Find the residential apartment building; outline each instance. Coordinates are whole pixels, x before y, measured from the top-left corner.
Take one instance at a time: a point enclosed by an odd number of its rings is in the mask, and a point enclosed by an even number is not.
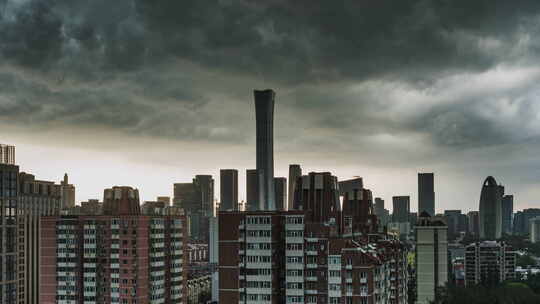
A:
[[[52,216],[60,214],[61,203],[62,197],[61,186],[51,181],[36,180],[34,175],[23,172],[19,174],[18,211],[18,246],[19,250],[18,259],[18,277],[19,283],[18,292],[19,304],[28,303],[39,304],[39,278],[40,234],[41,230],[40,219],[41,216]]]
[[[315,222],[311,211],[296,210],[288,211],[219,212],[219,302],[228,303],[360,303],[364,304],[379,303],[407,303],[407,250],[401,242],[376,234],[361,234],[345,236],[340,232],[346,230],[340,220],[332,218],[325,222]]]
[[[448,227],[441,218],[431,217],[427,211],[423,211],[420,215],[419,219],[415,227],[416,239],[416,263],[417,303],[422,304],[427,304],[431,303],[437,299],[437,292],[439,288],[444,288],[448,280],[448,246],[447,235]]]
[[[515,252],[512,247],[504,242],[492,241],[484,241],[468,245],[465,250],[465,285],[473,285],[481,283],[488,285],[493,285],[503,281],[515,278],[516,256]]]
[[[44,304],[53,303],[74,304],[121,303],[132,304],[187,303],[187,270],[185,266],[187,237],[185,215],[141,215],[138,190],[127,187],[114,187],[104,191],[103,215],[70,215],[41,217],[40,254],[41,267],[39,302]]]

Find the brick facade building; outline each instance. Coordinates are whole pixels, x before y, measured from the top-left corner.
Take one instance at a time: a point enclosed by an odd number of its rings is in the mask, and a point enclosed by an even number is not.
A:
[[[78,304],[105,303],[145,304],[150,303],[186,303],[187,299],[186,285],[187,271],[185,266],[187,237],[185,217],[181,215],[149,216],[140,214],[138,191],[129,187],[116,187],[105,190],[103,209],[104,215],[56,216],[43,217],[41,221],[40,250],[41,269],[39,302],[45,304],[54,303]]]

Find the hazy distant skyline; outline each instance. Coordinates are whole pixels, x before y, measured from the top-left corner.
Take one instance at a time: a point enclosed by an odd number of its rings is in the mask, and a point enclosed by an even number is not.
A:
[[[271,88],[276,91],[275,134],[275,176],[287,176],[289,163],[301,163],[304,172],[328,170],[341,179],[363,176],[366,187],[385,200],[388,209],[392,196],[411,195],[411,209],[417,210],[417,172],[435,172],[436,211],[451,209],[478,210],[482,181],[490,174],[515,197],[515,209],[540,207],[540,71],[538,42],[540,2],[532,1],[344,1],[339,4],[328,1],[182,1],[106,0],[80,1],[0,0],[0,143],[17,145],[17,164],[39,178],[60,181],[65,171],[77,188],[77,201],[101,197],[103,189],[115,185],[129,185],[140,188],[142,200],[154,200],[156,195],[172,195],[172,183],[190,181],[195,174],[212,174],[219,187],[219,168],[239,169],[240,199],[245,199],[245,169],[255,168],[255,117],[252,90]]]

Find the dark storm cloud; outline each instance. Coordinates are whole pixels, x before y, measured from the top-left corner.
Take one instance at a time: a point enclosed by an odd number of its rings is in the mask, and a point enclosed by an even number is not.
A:
[[[248,100],[235,100],[246,79],[282,88],[286,92],[281,105],[293,116],[301,115],[303,127],[350,135],[396,134],[402,136],[418,133],[430,134],[435,145],[465,147],[500,144],[522,138],[504,130],[508,125],[503,118],[486,117],[476,105],[485,105],[502,97],[490,94],[486,87],[485,96],[463,94],[441,104],[434,103],[415,115],[415,101],[400,108],[404,115],[397,118],[387,115],[402,101],[391,93],[396,89],[387,83],[407,84],[409,90],[417,93],[432,90],[440,80],[461,73],[482,73],[503,64],[508,66],[534,64],[538,50],[533,37],[538,31],[539,2],[534,0],[502,1],[306,1],[243,1],[223,0],[201,1],[100,0],[86,1],[59,0],[0,1],[0,54],[6,71],[1,79],[0,106],[4,120],[25,121],[25,125],[85,124],[125,131],[131,134],[157,135],[179,139],[224,140],[244,141],[252,132],[244,127],[249,113],[235,118]],[[196,75],[200,69],[238,81],[229,88],[216,86],[215,76]],[[525,92],[509,90],[499,93],[506,98],[535,100]],[[358,91],[347,91],[350,86],[372,81],[371,87]],[[535,112],[536,108],[519,103],[523,113]],[[532,114],[525,119],[534,124],[537,118]],[[428,98],[437,99],[437,94],[429,93]],[[217,105],[230,102],[230,107]],[[171,76],[172,69],[179,77]]]
[[[14,20],[6,20],[9,16],[4,16],[0,21],[0,50],[4,57],[26,66],[39,66],[46,63],[56,61],[60,59],[64,40],[61,30],[63,23],[62,19],[54,13],[49,5],[44,2],[34,1],[24,5],[16,11],[14,16],[10,17]]]
[[[4,56],[26,65],[57,61],[76,45],[79,52],[75,55],[97,54],[101,60],[93,63],[121,69],[131,69],[172,56],[193,61],[214,69],[222,68],[244,74],[260,75],[272,81],[301,82],[349,77],[362,78],[372,75],[393,74],[403,69],[430,72],[446,69],[483,69],[499,62],[506,53],[486,53],[479,44],[478,38],[502,39],[510,45],[519,38],[515,36],[529,20],[537,16],[540,5],[537,1],[408,1],[337,1],[267,1],[254,3],[250,1],[179,1],[171,0],[67,1],[63,0],[47,1],[34,0],[16,9],[15,16],[2,24],[2,32],[7,38],[2,43]]]

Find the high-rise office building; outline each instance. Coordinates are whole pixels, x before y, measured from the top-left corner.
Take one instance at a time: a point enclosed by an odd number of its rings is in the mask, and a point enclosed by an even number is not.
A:
[[[258,184],[258,175],[256,169],[247,169],[246,172],[246,211],[253,211],[262,210],[262,209],[259,203],[259,197],[258,193],[259,189]]]
[[[104,211],[107,215],[87,216],[51,216],[43,217],[41,222],[42,230],[40,237],[41,248],[40,252],[41,268],[39,303],[71,303],[75,304],[98,303],[187,303],[187,267],[185,217],[181,215],[146,216],[140,214],[138,191],[130,187],[115,187],[104,191]]]
[[[173,186],[173,194],[174,192],[173,201],[173,206],[185,209],[186,210],[195,209],[199,205],[198,200],[193,183],[175,183]]]
[[[196,191],[196,194],[200,197],[201,207],[206,216],[213,217],[215,214],[214,188],[214,181],[212,175],[196,175],[193,181],[194,186]]]
[[[258,177],[259,200],[263,210],[275,210],[274,171],[273,144],[273,126],[274,106],[275,92],[272,90],[255,90],[254,94],[256,113],[256,166]]]
[[[530,226],[529,224],[531,219],[536,217],[540,217],[540,208],[528,208],[530,209],[525,209],[521,211],[516,212],[514,219],[514,225],[513,229],[515,234],[522,235],[530,234]]]
[[[513,213],[514,199],[513,195],[505,195],[502,199],[502,233],[509,235],[511,235],[513,230]]]
[[[483,184],[481,192],[479,212],[480,232],[480,238],[482,239],[495,240],[500,238],[502,234],[502,198],[505,193],[501,192],[504,188],[496,183],[496,180],[490,176],[486,178]]]
[[[368,233],[376,233],[378,228],[379,221],[377,216],[373,212],[373,198],[371,190],[363,188],[363,185],[357,183],[358,189],[349,188],[347,192],[342,193],[342,212],[341,210],[343,225],[343,234],[349,236],[360,235]]]
[[[15,146],[10,145],[0,144],[0,164],[4,164],[13,165],[15,164]]]
[[[394,196],[393,199],[393,208],[392,221],[396,223],[409,223],[410,207],[410,197],[408,196]]]
[[[284,177],[275,177],[274,180],[275,196],[275,200],[276,210],[286,210],[287,200],[287,179]]]
[[[416,227],[416,267],[417,289],[417,303],[422,304],[432,303],[437,300],[438,289],[445,287],[448,280],[448,254],[447,225],[439,218],[432,217],[425,211],[420,214]]]
[[[221,169],[220,172],[220,210],[226,211],[227,210],[239,210],[238,203],[238,170],[232,169]]]
[[[475,236],[479,236],[479,212],[477,211],[471,211],[467,214],[469,225],[469,232]]]
[[[358,191],[362,192],[361,191],[363,188],[363,180],[361,177],[357,177],[352,179],[340,181],[338,182],[340,196],[344,196],[346,193],[350,193]]]
[[[18,253],[17,219],[18,209],[18,185],[19,167],[12,164],[6,164],[0,163],[0,206],[2,209],[0,216],[0,235],[2,242],[0,249],[0,266],[2,270],[0,278],[0,303],[7,304],[13,304],[18,303]]]
[[[340,193],[337,178],[328,172],[312,172],[307,175],[305,175],[298,179],[297,182],[295,194],[295,210],[310,210],[312,211],[310,220],[316,222],[326,222],[330,218],[335,216],[336,212],[340,211]]]
[[[73,184],[69,184],[68,176],[66,172],[63,180],[61,183],[61,188],[62,198],[61,209],[64,210],[69,209],[75,207],[75,187]]]
[[[301,177],[302,175],[302,170],[300,165],[296,164],[291,164],[289,167],[289,171],[288,192],[288,201],[287,210],[293,210],[294,208],[294,196],[296,184],[297,179]]]
[[[533,218],[529,221],[530,229],[530,242],[532,243],[536,243],[540,242],[540,216],[538,217]]]
[[[504,242],[490,241],[484,241],[471,244],[465,248],[465,284],[468,286],[473,286],[481,283],[488,286],[493,286],[503,281],[515,279],[516,257],[515,251],[509,245]]]
[[[385,201],[381,198],[375,198],[374,209],[374,213],[377,217],[378,222],[381,232],[384,228],[384,226],[388,225],[389,222],[390,224],[391,219],[390,215],[389,210],[385,208]]]
[[[435,216],[435,203],[434,180],[434,173],[418,173],[418,213],[425,211],[431,216]]]
[[[378,216],[382,215],[384,212],[385,206],[385,202],[382,198],[376,197],[374,203],[374,214]]]
[[[189,224],[189,234],[192,239],[205,242],[208,238],[209,219],[214,216],[214,181],[211,175],[196,175],[192,182],[193,183],[178,183],[174,184],[174,206],[180,208],[184,209],[185,213],[188,218]]]
[[[19,295],[19,303],[38,304],[39,300],[40,261],[39,259],[40,245],[39,241],[41,232],[40,217],[59,215],[61,208],[61,185],[55,183],[51,181],[36,180],[33,174],[19,173],[18,228],[18,247],[19,253],[17,263],[19,283],[18,291]]]
[[[448,230],[448,234],[452,236],[456,236],[459,232],[463,231],[462,228],[463,228],[460,222],[460,218],[462,214],[461,210],[444,210],[444,215],[446,219]]]

